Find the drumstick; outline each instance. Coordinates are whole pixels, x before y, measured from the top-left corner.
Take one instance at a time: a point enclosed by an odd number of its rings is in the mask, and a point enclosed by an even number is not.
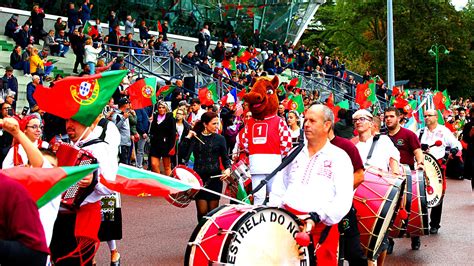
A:
[[[195,135],[194,137],[198,140],[199,140],[204,146],[205,144],[200,138]]]
[[[219,174],[221,175],[215,175],[209,177],[211,178],[216,178],[224,176],[224,174]]]

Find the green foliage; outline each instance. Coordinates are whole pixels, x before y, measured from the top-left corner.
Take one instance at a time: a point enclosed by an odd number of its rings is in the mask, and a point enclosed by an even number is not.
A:
[[[439,57],[439,89],[447,88],[454,97],[461,95],[468,96],[474,95],[474,81],[472,73],[474,60],[474,7],[471,2],[463,11],[457,11],[446,1],[427,0],[428,1],[399,0],[393,2],[394,35],[395,51],[395,75],[397,80],[410,80],[415,87],[435,88],[435,58],[427,53],[434,43],[445,45],[450,52],[449,56],[442,53]],[[319,46],[329,55],[336,53],[344,59],[347,68],[359,73],[363,73],[369,68],[373,73],[385,77],[387,69],[386,62],[387,39],[386,30],[386,1],[382,0],[364,1],[336,1],[328,1],[317,11],[315,19],[321,21],[323,30],[310,32],[303,36],[302,43],[310,46]]]

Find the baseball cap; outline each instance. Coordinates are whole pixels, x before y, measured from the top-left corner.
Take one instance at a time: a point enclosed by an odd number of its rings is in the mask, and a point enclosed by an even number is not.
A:
[[[118,105],[119,107],[124,105],[130,103],[128,99],[126,98],[121,98],[120,100],[119,98]]]
[[[372,119],[373,117],[373,115],[368,111],[364,109],[359,109],[361,110],[357,110],[352,116],[353,119],[359,117],[366,117]]]
[[[10,17],[13,18],[11,19],[18,20],[18,15],[14,14]]]
[[[7,66],[5,69],[5,71],[13,71],[13,68],[11,66]]]

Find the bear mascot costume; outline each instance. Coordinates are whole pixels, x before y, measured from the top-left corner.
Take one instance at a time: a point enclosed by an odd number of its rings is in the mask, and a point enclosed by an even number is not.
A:
[[[254,83],[250,92],[244,95],[244,101],[249,104],[249,109],[252,114],[252,118],[247,122],[242,135],[242,146],[249,152],[249,166],[252,177],[252,188],[257,187],[263,179],[282,163],[282,158],[288,154],[292,147],[291,136],[290,132],[284,120],[277,115],[277,111],[279,103],[277,93],[277,88],[280,80],[276,76],[270,80],[264,77],[257,79]],[[266,186],[254,194],[254,205],[260,205],[264,204],[267,196],[271,191],[272,181],[275,177],[268,182]]]

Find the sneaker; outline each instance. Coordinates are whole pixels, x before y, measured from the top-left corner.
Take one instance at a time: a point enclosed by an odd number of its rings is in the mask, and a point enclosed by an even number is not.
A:
[[[32,76],[33,75],[26,73],[28,74],[24,74],[25,77],[29,77],[30,79]]]
[[[435,227],[431,227],[430,230],[430,234],[437,234],[438,233],[438,229],[440,228]]]
[[[412,250],[419,250],[421,245],[420,237],[418,236],[416,236],[411,238],[411,246]]]

